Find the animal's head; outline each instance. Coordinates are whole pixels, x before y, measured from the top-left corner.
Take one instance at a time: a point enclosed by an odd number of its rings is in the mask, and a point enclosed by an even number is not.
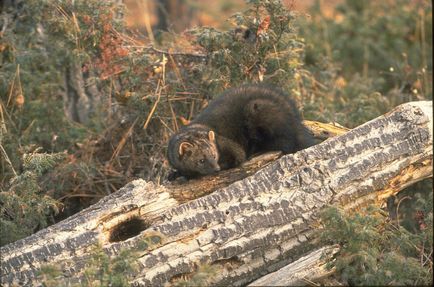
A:
[[[205,175],[214,173],[220,170],[220,166],[218,164],[219,156],[216,142],[215,133],[212,131],[188,129],[179,136],[177,140],[179,144],[177,150],[177,154],[175,159],[169,157],[169,160],[173,167],[182,172]],[[171,148],[169,142],[169,149]],[[176,148],[174,145],[172,148]]]

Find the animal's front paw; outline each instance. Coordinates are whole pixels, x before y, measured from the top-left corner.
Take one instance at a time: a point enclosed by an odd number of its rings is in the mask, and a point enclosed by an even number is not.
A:
[[[168,181],[173,181],[177,179],[177,178],[183,176],[177,171],[173,170],[169,172],[168,176],[167,180],[168,178]]]

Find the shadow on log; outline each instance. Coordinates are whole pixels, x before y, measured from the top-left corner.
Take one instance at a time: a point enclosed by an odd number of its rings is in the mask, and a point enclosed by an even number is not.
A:
[[[196,271],[199,266],[206,264],[218,268],[218,273],[210,279],[210,285],[244,285],[294,262],[308,261],[300,259],[320,248],[313,241],[314,224],[323,206],[336,203],[349,209],[370,203],[381,204],[385,198],[398,192],[405,187],[415,182],[432,176],[432,102],[412,102],[400,106],[390,112],[339,136],[331,138],[315,146],[291,155],[286,155],[275,161],[277,155],[264,156],[261,160],[248,163],[243,167],[193,182],[158,185],[140,180],[133,181],[115,193],[103,198],[100,202],[67,219],[26,238],[2,247],[1,284],[5,286],[17,284],[38,285],[37,271],[46,263],[62,266],[63,275],[68,284],[84,282],[84,270],[93,246],[98,243],[108,255],[117,255],[122,248],[135,248],[148,237],[159,237],[161,242],[143,252],[137,260],[140,266],[132,277],[131,284],[135,286],[161,286]]]

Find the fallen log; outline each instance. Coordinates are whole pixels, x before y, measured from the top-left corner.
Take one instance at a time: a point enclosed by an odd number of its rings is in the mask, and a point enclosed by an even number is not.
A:
[[[380,203],[386,198],[412,183],[432,176],[432,101],[406,103],[390,112],[337,137],[331,138],[322,143],[292,155],[286,155],[268,164],[257,172],[224,187],[212,185],[216,177],[205,177],[201,182],[211,182],[211,187],[218,190],[197,199],[195,193],[194,183],[158,185],[140,180],[133,181],[117,192],[104,198],[96,204],[69,218],[21,240],[2,247],[1,285],[41,285],[37,273],[43,265],[49,263],[62,267],[63,278],[68,284],[84,282],[84,270],[93,246],[98,243],[107,254],[116,255],[124,248],[136,248],[146,239],[157,237],[159,242],[145,250],[137,260],[140,266],[131,277],[131,284],[135,286],[161,286],[169,282],[174,283],[184,276],[188,276],[205,264],[218,268],[219,272],[208,280],[211,285],[243,285],[298,260],[318,247],[312,242],[313,224],[318,218],[319,211],[326,205],[336,203],[348,208],[353,208],[370,203]]]
[[[311,284],[327,277],[335,271],[333,270],[329,270],[325,267],[327,260],[331,259],[333,255],[339,251],[339,247],[335,246],[324,246],[304,256],[282,268],[277,271],[268,274],[249,284],[249,286],[295,286],[314,285],[316,284]],[[324,256],[325,253],[329,256]]]
[[[223,171],[216,175],[204,177],[198,180],[193,179],[188,181],[178,180],[173,184],[170,185],[172,195],[177,201],[181,203],[198,198],[211,192],[252,175],[256,172],[281,156],[281,152],[271,152],[257,157],[245,163],[240,167],[234,169]],[[346,133],[349,129],[346,128],[334,123],[323,123],[305,120],[304,123],[309,129],[313,136],[318,140],[322,140]]]

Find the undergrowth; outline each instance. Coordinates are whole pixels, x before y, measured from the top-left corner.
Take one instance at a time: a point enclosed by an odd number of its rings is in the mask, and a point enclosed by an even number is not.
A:
[[[63,269],[67,269],[67,262],[64,262],[65,266],[48,264],[42,266],[38,273],[38,278],[45,287],[66,286],[84,286],[88,287],[95,286],[110,286],[125,287],[130,286],[129,282],[133,277],[132,275],[134,271],[137,271],[140,265],[137,261],[142,254],[159,245],[162,241],[162,237],[158,235],[153,235],[140,240],[134,248],[122,248],[117,255],[113,256],[109,255],[101,245],[95,245],[89,251],[89,255],[85,261],[86,266],[82,282],[75,282],[71,284],[68,280],[69,275],[65,277]]]
[[[229,22],[233,28],[223,31],[202,26],[179,35],[166,33],[171,41],[159,45],[138,37],[122,24],[122,8],[109,1],[62,1],[50,0],[41,5],[36,1],[29,1],[9,13],[19,13],[19,19],[7,23],[2,42],[3,81],[0,86],[2,119],[6,131],[1,143],[10,161],[1,160],[2,190],[8,191],[13,169],[20,166],[19,150],[36,142],[47,152],[67,151],[66,159],[39,181],[42,189],[63,203],[63,208],[56,220],[64,219],[138,177],[162,183],[170,170],[164,155],[168,138],[200,110],[218,93],[229,87],[248,82],[267,81],[290,89],[295,72],[302,64],[303,46],[293,26],[294,15],[278,1],[250,1],[247,10],[232,17]],[[70,107],[65,105],[71,86],[78,86],[71,74],[83,74],[84,88],[89,87],[89,95],[98,95],[87,118],[66,112]]]
[[[306,87],[303,91],[305,103],[305,116],[321,121],[335,121],[347,127],[354,127],[380,115],[405,102],[428,99],[432,99],[432,6],[430,1],[409,1],[405,0],[383,1],[367,1],[349,0],[341,1],[332,12],[326,13],[324,2],[317,0],[309,12],[309,17],[299,17],[300,25],[300,35],[305,41],[305,71],[300,75],[300,79]]]
[[[32,151],[27,151],[23,154],[22,161],[22,166],[20,171],[13,170],[15,175],[10,181],[8,190],[0,192],[0,229],[3,233],[0,237],[0,246],[1,246],[32,234],[36,231],[54,223],[54,214],[59,212],[59,202],[46,194],[46,191],[41,188],[40,183],[41,179],[49,170],[53,169],[58,162],[64,159],[65,155],[61,153],[55,153],[49,154],[40,152],[40,147]]]
[[[342,284],[375,286],[398,285],[428,286],[432,284],[433,270],[433,193],[424,191],[415,194],[412,199],[411,206],[407,207],[407,212],[411,211],[412,217],[403,217],[407,222],[407,227],[394,220],[383,210],[372,206],[358,212],[345,212],[335,207],[330,207],[323,211],[321,217],[325,228],[319,231],[324,243],[339,244],[340,250],[333,260],[327,264],[328,269],[335,268],[336,274]],[[408,225],[410,219],[412,224]]]

